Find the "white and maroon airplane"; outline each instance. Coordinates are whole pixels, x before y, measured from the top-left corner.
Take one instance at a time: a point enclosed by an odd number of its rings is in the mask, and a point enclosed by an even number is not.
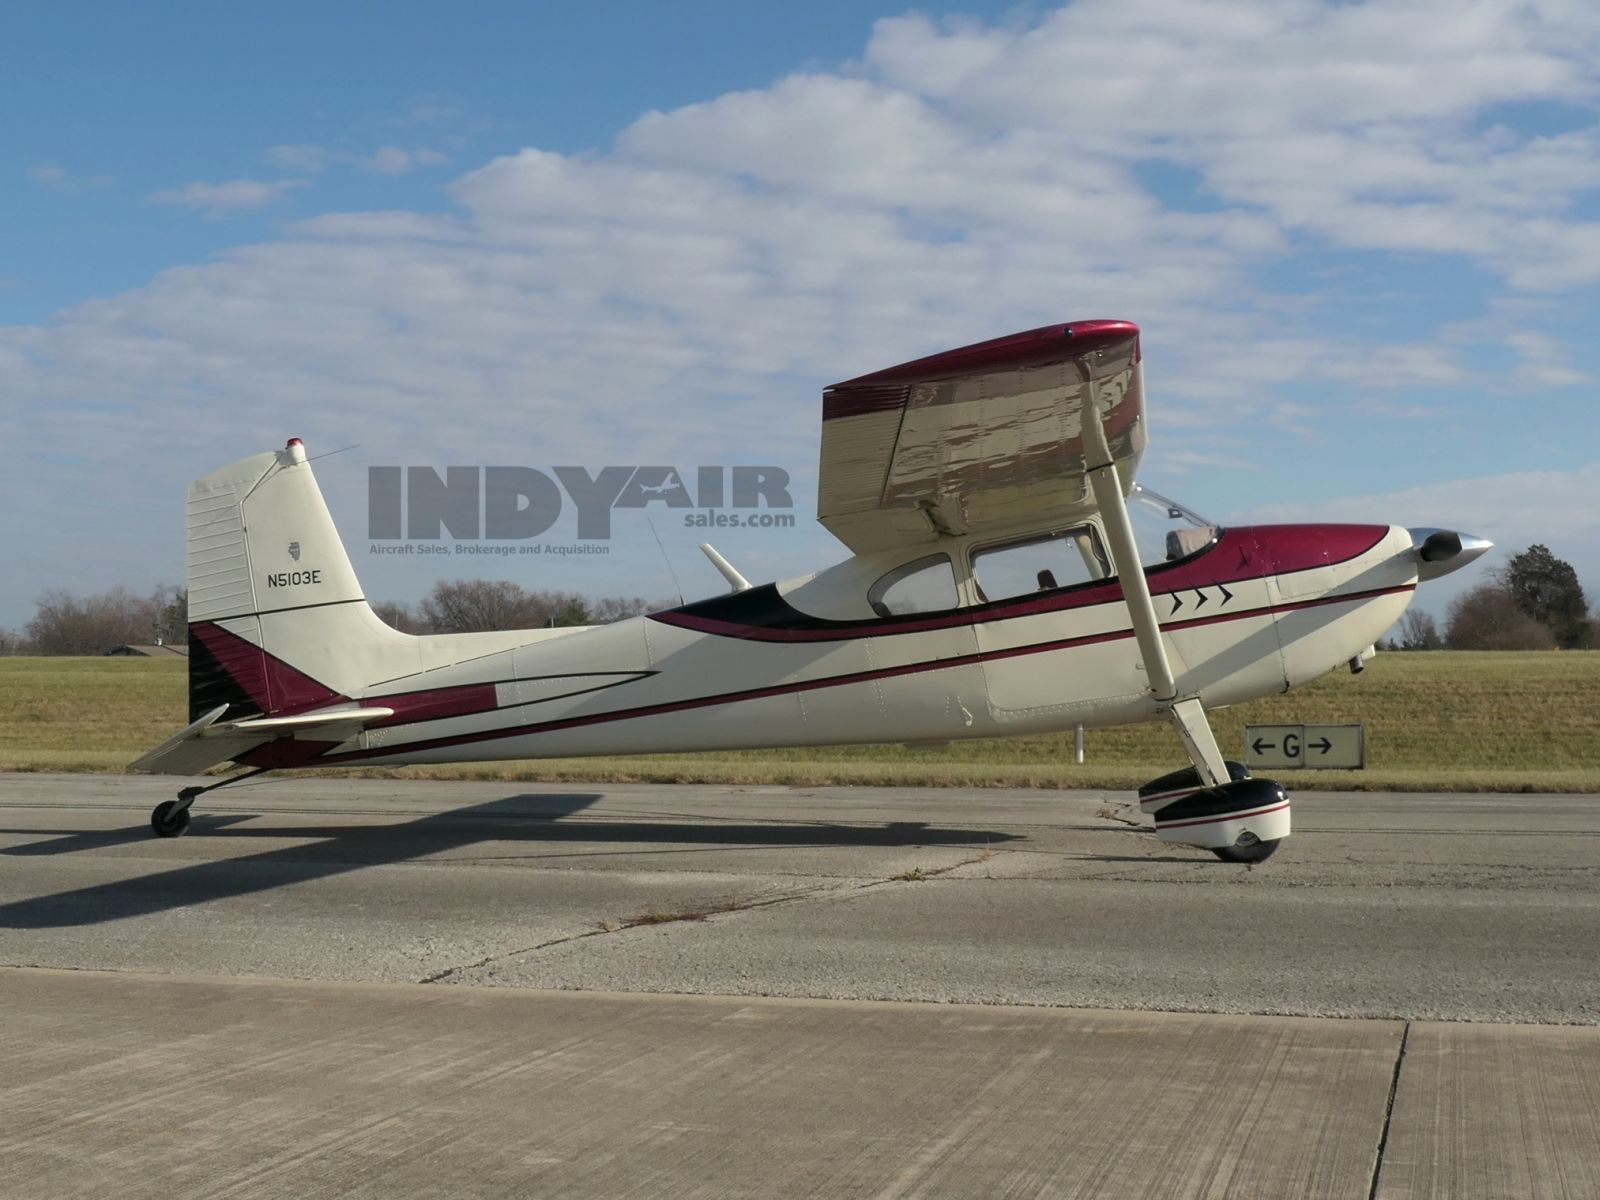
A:
[[[1290,804],[1282,787],[1223,760],[1205,710],[1279,693],[1347,663],[1357,671],[1408,604],[1417,585],[1476,559],[1491,543],[1454,532],[1379,525],[1275,525],[1220,529],[1133,483],[1147,437],[1139,332],[1131,322],[1102,320],[1047,327],[965,347],[831,386],[824,393],[818,518],[853,554],[835,567],[781,583],[752,586],[710,550],[732,593],[598,627],[412,636],[385,626],[367,603],[298,439],[197,480],[187,492],[191,725],[134,763],[135,769],[194,775],[228,760],[247,769],[212,788],[268,770],[993,737],[1170,719],[1193,764],[1140,790],[1161,839],[1211,850],[1226,861],[1261,861],[1290,833]],[[162,837],[185,833],[198,786],[155,808],[151,828]],[[1146,537],[1135,516],[1146,509],[1171,526]]]

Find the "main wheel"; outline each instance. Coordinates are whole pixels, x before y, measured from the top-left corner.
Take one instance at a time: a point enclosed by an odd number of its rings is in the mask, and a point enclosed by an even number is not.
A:
[[[1282,839],[1275,839],[1267,841],[1257,841],[1249,845],[1235,844],[1234,846],[1213,848],[1213,852],[1220,860],[1230,863],[1252,864],[1264,861],[1276,851]]]
[[[190,824],[190,814],[187,806],[180,808],[177,800],[163,802],[154,808],[151,817],[151,828],[156,835],[162,837],[175,837],[183,835],[188,829]]]

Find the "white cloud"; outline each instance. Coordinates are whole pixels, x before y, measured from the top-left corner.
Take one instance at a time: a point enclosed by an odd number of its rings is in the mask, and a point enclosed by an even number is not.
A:
[[[1514,331],[1507,335],[1506,341],[1520,357],[1521,363],[1518,374],[1536,384],[1546,387],[1570,387],[1593,382],[1591,375],[1567,365],[1568,352],[1559,340],[1547,333],[1525,329]]]
[[[865,61],[887,83],[939,101],[952,117],[980,128],[1073,125],[1077,145],[1111,161],[1160,160],[1193,168],[1213,194],[1230,203],[1268,212],[1281,226],[1358,248],[1468,254],[1525,288],[1556,289],[1600,281],[1600,224],[1562,215],[1577,194],[1600,183],[1600,161],[1594,128],[1554,137],[1520,135],[1483,117],[1501,106],[1533,101],[1590,105],[1597,93],[1593,64],[1600,49],[1600,22],[1592,9],[1556,4],[1459,4],[1433,0],[1381,5],[1227,2],[1196,6],[1177,0],[1080,0],[1029,28],[1000,31],[912,16],[879,22]]]
[[[1575,103],[1595,94],[1595,22],[1585,9],[1346,5],[1085,0],[1034,24],[997,28],[908,17],[879,23],[861,62],[639,118],[607,151],[567,155],[529,147],[482,164],[449,185],[457,210],[325,213],[200,265],[172,267],[133,292],[86,301],[39,325],[0,329],[0,393],[19,399],[0,427],[42,455],[19,486],[36,495],[99,498],[92,513],[40,512],[41,523],[129,546],[145,545],[186,478],[297,433],[323,448],[359,440],[369,461],[634,462],[643,446],[667,463],[770,460],[805,478],[815,461],[816,386],[948,346],[1069,317],[1130,316],[1144,325],[1157,459],[1171,449],[1173,467],[1234,473],[1243,462],[1281,494],[1383,420],[1427,414],[1428,392],[1577,384],[1582,374],[1532,307],[1490,331],[1520,366],[1489,378],[1460,331],[1364,320],[1354,302],[1276,295],[1259,280],[1310,244],[1326,257],[1343,248],[1471,263],[1520,287],[1587,287],[1600,269],[1600,228],[1573,214],[1598,177],[1594,129],[1540,139],[1512,132],[1494,106],[1525,100]],[[151,197],[217,216],[266,206],[306,180],[195,183]],[[438,151],[396,143],[363,159],[311,146],[277,146],[268,157],[291,171],[339,161],[393,174],[438,162]],[[1140,175],[1151,161],[1192,170],[1212,212],[1167,203]],[[1300,469],[1258,451],[1263,430],[1324,441]],[[824,538],[797,532],[791,568],[816,564]],[[783,560],[778,541],[728,539],[734,549]],[[55,560],[42,557],[18,578],[52,578]]]
[[[26,171],[28,178],[36,185],[64,193],[77,194],[109,186],[116,180],[108,174],[80,175],[58,164],[30,166]]]
[[[308,181],[303,179],[264,181],[249,179],[240,179],[218,183],[196,182],[173,189],[158,191],[148,196],[152,202],[188,208],[213,218],[260,209],[273,203],[290,191],[307,185]]]
[[[442,164],[447,160],[445,155],[428,147],[406,148],[394,145],[381,146],[373,155],[360,160],[361,165],[366,169],[376,173],[390,175],[404,174],[418,167]]]
[[[287,170],[310,174],[321,171],[332,156],[326,147],[310,144],[282,144],[269,147],[263,156],[273,165]]]
[[[1496,547],[1481,565],[1447,577],[1448,586],[1430,587],[1422,598],[1427,608],[1442,612],[1444,599],[1488,579],[1488,571],[1533,544],[1541,543],[1574,566],[1592,601],[1600,600],[1600,467],[1599,461],[1570,469],[1507,472],[1314,502],[1272,505],[1250,513],[1252,519],[1283,521],[1341,521],[1391,523],[1414,527],[1448,528],[1490,539]]]

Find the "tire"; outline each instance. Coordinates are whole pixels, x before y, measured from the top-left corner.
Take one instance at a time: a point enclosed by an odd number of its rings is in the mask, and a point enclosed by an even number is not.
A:
[[[1245,846],[1218,847],[1213,849],[1213,853],[1224,862],[1242,864],[1252,864],[1264,861],[1276,851],[1282,838],[1268,841],[1259,841],[1251,845]]]
[[[187,807],[179,808],[177,800],[160,803],[153,811],[151,817],[151,828],[156,835],[162,837],[180,837],[188,830],[190,823],[190,814]]]

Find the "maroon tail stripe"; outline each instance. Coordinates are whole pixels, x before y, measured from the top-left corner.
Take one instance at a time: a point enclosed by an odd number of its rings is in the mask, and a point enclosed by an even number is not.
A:
[[[200,640],[263,713],[286,715],[344,701],[348,699],[240,636],[209,621],[190,625],[190,633]]]

